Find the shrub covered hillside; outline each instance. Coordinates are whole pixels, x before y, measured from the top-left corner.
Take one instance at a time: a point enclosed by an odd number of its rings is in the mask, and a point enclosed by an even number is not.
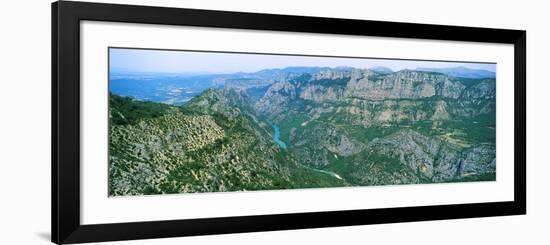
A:
[[[209,90],[180,107],[150,102],[143,102],[111,94],[110,99],[110,119],[109,194],[113,196],[173,193],[232,191],[317,187],[328,186],[346,186],[345,182],[328,174],[319,172],[299,164],[287,153],[281,150],[271,139],[269,125],[256,118],[244,108],[234,104],[245,98],[234,92]]]

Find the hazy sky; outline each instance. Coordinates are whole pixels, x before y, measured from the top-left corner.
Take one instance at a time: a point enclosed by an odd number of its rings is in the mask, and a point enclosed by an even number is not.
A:
[[[114,71],[141,72],[195,73],[223,73],[246,72],[255,72],[263,69],[282,68],[293,66],[311,66],[326,67],[349,66],[357,68],[369,68],[377,66],[384,66],[396,71],[404,69],[415,69],[419,67],[428,68],[440,68],[461,66],[476,69],[482,69],[492,71],[496,70],[496,64],[470,63],[421,61],[378,59],[352,58],[317,57],[273,55],[249,54],[219,53],[179,51],[150,50],[134,49],[126,49],[110,48],[110,69]]]

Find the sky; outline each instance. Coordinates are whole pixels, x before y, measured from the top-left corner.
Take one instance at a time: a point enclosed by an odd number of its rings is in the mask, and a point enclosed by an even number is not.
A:
[[[148,72],[171,73],[215,73],[256,72],[264,69],[283,68],[291,66],[330,67],[346,66],[358,68],[370,68],[378,66],[383,66],[396,71],[404,69],[429,68],[444,68],[461,66],[473,69],[481,69],[495,72],[496,68],[496,64],[478,63],[446,62],[436,61],[403,60],[360,58],[346,58],[299,56],[252,54],[179,51],[133,49],[109,48],[109,62],[111,71],[120,72]]]

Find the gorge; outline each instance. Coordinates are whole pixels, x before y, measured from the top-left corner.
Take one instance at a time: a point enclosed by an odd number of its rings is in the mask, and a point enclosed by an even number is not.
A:
[[[175,79],[170,80],[170,93],[161,93],[156,91],[169,91],[164,87],[137,87],[118,94],[116,89],[111,91],[109,113],[110,122],[109,195],[133,195],[177,193],[335,187],[479,181],[492,181],[496,179],[496,149],[495,145],[496,125],[496,80],[493,73],[464,69],[437,70],[424,68],[419,70],[362,69],[350,67],[288,67],[257,72],[186,77],[179,82]],[[110,81],[113,87],[120,88],[130,85],[127,80],[114,80]],[[192,81],[202,81],[200,86],[194,86]]]

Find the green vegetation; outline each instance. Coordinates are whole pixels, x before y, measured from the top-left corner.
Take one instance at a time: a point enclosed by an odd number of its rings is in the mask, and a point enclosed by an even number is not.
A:
[[[341,86],[346,86],[350,79],[348,76],[347,78],[329,79],[321,79],[311,82],[311,84],[315,85],[319,85],[328,87]]]
[[[297,164],[290,154],[281,151],[270,139],[270,135],[242,110],[234,110],[227,101],[221,101],[216,97],[206,98],[218,94],[211,92],[180,107],[165,106],[161,104],[140,102],[127,98],[112,96],[115,103],[110,104],[112,111],[120,111],[127,115],[132,115],[132,120],[121,123],[111,123],[110,142],[109,191],[110,195],[143,195],[168,193],[232,191],[280,189],[345,186],[346,182]],[[135,112],[147,107],[148,112],[141,118]]]
[[[471,87],[471,86],[479,84],[479,83],[484,81],[491,82],[496,82],[494,78],[481,78],[483,79],[477,78],[458,78],[450,77],[451,80],[456,81],[461,83],[467,87]]]
[[[362,85],[357,81],[348,87],[352,78],[335,73],[334,77],[318,79],[310,74],[290,75],[278,86],[255,87],[243,89],[208,89],[179,107],[109,94],[109,194],[113,196],[179,193],[241,191],[354,186],[483,181],[496,180],[496,116],[494,79],[473,79],[451,78],[441,73],[429,72],[405,71],[388,74],[370,73]],[[283,150],[273,140],[273,124],[280,128],[280,139],[288,146]]]
[[[109,95],[110,123],[113,125],[118,125],[135,124],[141,120],[154,118],[162,116],[170,106],[164,104],[152,102],[137,101],[130,97],[123,97],[110,93]]]

